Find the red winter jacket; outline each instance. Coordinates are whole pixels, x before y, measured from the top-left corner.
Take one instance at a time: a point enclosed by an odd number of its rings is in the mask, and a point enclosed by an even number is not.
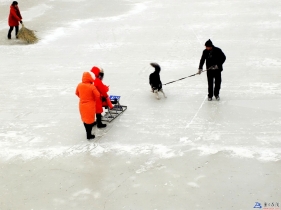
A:
[[[99,92],[101,96],[96,102],[96,113],[101,114],[103,111],[103,105],[102,100],[101,98],[103,97],[108,98],[108,94],[107,93],[109,90],[108,86],[104,85],[101,79],[98,78],[100,71],[100,69],[99,68],[94,66],[91,71],[95,76],[94,84],[97,89]]]
[[[95,121],[96,107],[97,98],[98,100],[100,97],[100,95],[96,88],[92,83],[94,81],[89,72],[84,72],[82,78],[82,83],[79,83],[76,89],[76,94],[80,99],[79,105],[79,109],[81,116],[82,121],[87,124],[91,124]]]
[[[17,26],[19,25],[19,21],[23,20],[22,19],[22,15],[21,17],[20,11],[18,7],[18,6],[11,5],[10,8],[10,12],[9,16],[8,21],[9,26]]]

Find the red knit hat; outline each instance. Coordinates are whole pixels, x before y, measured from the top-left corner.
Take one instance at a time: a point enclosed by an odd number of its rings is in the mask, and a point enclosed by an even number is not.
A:
[[[98,67],[94,66],[91,70],[92,73],[94,73],[95,77],[98,77],[100,72],[100,69]]]

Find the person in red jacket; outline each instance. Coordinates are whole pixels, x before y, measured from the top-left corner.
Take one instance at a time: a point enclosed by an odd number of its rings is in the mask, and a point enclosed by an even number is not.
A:
[[[87,138],[87,139],[91,139],[95,138],[95,135],[92,135],[91,132],[95,122],[96,106],[97,99],[101,98],[100,97],[100,94],[96,88],[93,84],[94,80],[89,72],[84,72],[82,78],[82,82],[78,84],[77,88],[76,89],[76,95],[80,98],[79,105],[79,109],[82,121],[83,121],[86,130]]]
[[[92,74],[93,72],[95,76],[94,84],[101,96],[97,101],[96,104],[96,109],[97,127],[100,128],[106,127],[106,124],[103,124],[101,121],[101,114],[103,111],[103,106],[108,106],[111,110],[113,107],[113,106],[111,102],[107,93],[109,90],[109,86],[104,85],[102,81],[104,76],[104,70],[95,66],[91,69]]]
[[[10,28],[8,32],[8,39],[11,39],[11,34],[13,30],[14,26],[15,28],[15,32],[16,38],[19,30],[19,21],[22,25],[22,17],[20,11],[18,7],[18,3],[17,1],[13,1],[12,5],[10,7],[10,12],[8,20],[8,25],[9,23]]]

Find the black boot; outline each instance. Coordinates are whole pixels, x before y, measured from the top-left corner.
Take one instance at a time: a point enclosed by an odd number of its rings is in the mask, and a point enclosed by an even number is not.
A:
[[[8,36],[7,34],[8,39],[11,39],[11,34],[13,30],[13,26],[10,26],[10,28],[8,32]]]
[[[88,124],[84,123],[85,128],[86,130],[87,138],[88,140],[96,138],[94,137],[96,136],[91,134],[92,128],[93,127],[92,124]]]
[[[16,39],[18,39],[18,36],[19,26],[15,26],[15,30],[16,28],[15,33]]]
[[[96,120],[98,129],[99,128],[103,128],[107,126],[107,125],[102,123],[101,118],[102,117],[101,114],[96,114],[96,118],[98,118]]]

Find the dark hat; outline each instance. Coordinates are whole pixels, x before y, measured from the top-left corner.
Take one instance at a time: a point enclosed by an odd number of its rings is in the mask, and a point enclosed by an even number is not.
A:
[[[13,1],[12,5],[18,5],[18,2],[17,1]]]
[[[213,45],[212,41],[209,39],[210,40],[206,41],[205,46],[208,47],[212,47]]]

